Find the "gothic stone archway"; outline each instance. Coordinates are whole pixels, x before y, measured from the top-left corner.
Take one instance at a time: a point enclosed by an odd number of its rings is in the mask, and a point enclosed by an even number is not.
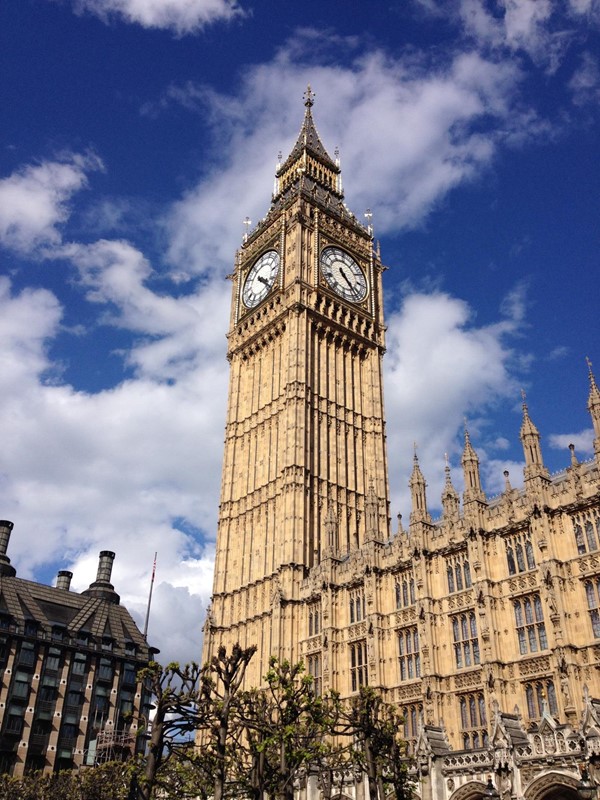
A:
[[[481,800],[485,797],[486,783],[475,780],[461,786],[451,795],[450,800]]]
[[[533,780],[525,790],[524,795],[527,800],[579,800],[579,794],[577,790],[578,777],[555,772],[551,772],[543,775]]]

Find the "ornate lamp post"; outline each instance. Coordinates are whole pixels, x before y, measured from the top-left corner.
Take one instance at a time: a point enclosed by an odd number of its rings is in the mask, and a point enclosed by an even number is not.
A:
[[[587,769],[584,764],[581,768],[581,778],[577,785],[577,790],[579,797],[583,800],[595,800],[597,793],[596,786],[591,780]]]
[[[488,776],[487,784],[484,792],[484,796],[485,800],[500,800],[500,795],[492,781],[491,776]]]

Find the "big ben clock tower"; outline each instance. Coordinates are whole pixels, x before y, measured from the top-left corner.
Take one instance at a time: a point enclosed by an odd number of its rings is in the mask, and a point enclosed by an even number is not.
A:
[[[300,659],[299,642],[305,634],[308,578],[332,559],[341,561],[370,541],[388,539],[388,491],[381,362],[384,346],[381,276],[383,268],[374,246],[371,228],[363,226],[343,203],[339,162],[331,159],[320,139],[312,119],[313,93],[307,88],[304,121],[292,152],[277,169],[275,192],[266,218],[246,237],[235,261],[228,346],[230,378],[212,606],[205,627],[205,659],[223,643],[229,651],[234,643],[259,648],[246,676],[250,686],[259,684],[271,654],[294,661]]]

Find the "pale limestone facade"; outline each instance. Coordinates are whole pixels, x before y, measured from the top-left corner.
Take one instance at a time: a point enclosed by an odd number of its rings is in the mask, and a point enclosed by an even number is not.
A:
[[[433,521],[428,513],[425,484],[416,456],[411,480],[412,508],[408,530],[390,531],[381,363],[385,347],[381,279],[384,269],[369,226],[363,226],[343,205],[339,164],[328,156],[313,125],[309,90],[304,123],[293,151],[277,172],[275,193],[268,215],[245,240],[235,262],[228,355],[231,373],[213,599],[205,627],[205,658],[221,644],[259,647],[247,676],[248,685],[258,685],[271,655],[305,662],[320,692],[332,688],[349,697],[364,683],[378,687],[404,710],[406,737],[416,758],[422,798],[461,800],[482,795],[490,774],[504,799],[513,798],[575,797],[579,763],[600,757],[600,723],[595,699],[600,695],[600,394],[590,369],[589,406],[595,432],[595,459],[579,464],[573,449],[565,472],[551,477],[543,463],[539,434],[524,403],[520,434],[526,461],[524,490],[507,488],[499,498],[487,499],[481,485],[478,458],[466,431],[462,460],[465,489],[461,502],[447,467],[441,520]]]

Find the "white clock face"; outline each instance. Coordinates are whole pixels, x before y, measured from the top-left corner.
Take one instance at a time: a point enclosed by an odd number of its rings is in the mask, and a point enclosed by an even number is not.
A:
[[[367,283],[365,275],[357,263],[348,253],[337,247],[330,246],[323,249],[320,259],[321,271],[329,286],[340,296],[344,299],[351,302],[360,302],[367,296]]]
[[[279,268],[280,258],[278,253],[273,249],[262,254],[249,271],[243,287],[242,299],[244,304],[247,308],[254,308],[265,298],[272,288],[275,282]]]

